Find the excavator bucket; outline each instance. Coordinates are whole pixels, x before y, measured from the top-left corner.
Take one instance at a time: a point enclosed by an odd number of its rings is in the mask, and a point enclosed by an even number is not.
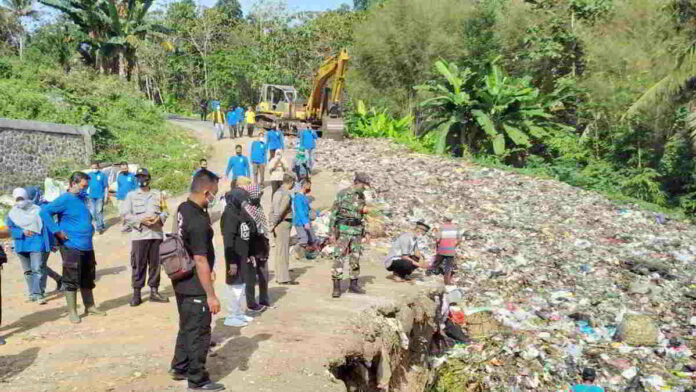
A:
[[[328,116],[324,116],[322,123],[322,137],[339,141],[344,139],[344,122],[342,117],[337,117],[333,118]]]

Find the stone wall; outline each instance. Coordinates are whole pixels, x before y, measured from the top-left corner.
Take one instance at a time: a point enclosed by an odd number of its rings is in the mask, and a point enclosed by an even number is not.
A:
[[[9,193],[14,187],[43,184],[44,178],[50,174],[58,163],[71,161],[87,165],[93,152],[92,137],[96,131],[90,126],[81,127],[68,125],[21,120],[16,120],[0,118],[0,194]]]

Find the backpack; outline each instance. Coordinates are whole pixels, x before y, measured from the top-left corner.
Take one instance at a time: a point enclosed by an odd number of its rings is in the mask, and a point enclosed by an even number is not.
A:
[[[174,282],[187,278],[193,275],[195,266],[195,262],[185,247],[183,239],[178,227],[178,211],[177,214],[177,219],[174,219],[172,233],[165,233],[165,237],[160,245],[160,262],[162,267],[169,277]]]

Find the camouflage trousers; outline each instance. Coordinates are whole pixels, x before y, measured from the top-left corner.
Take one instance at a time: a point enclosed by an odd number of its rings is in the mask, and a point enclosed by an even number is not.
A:
[[[349,235],[342,232],[337,240],[333,254],[332,279],[344,279],[344,273],[343,268],[346,261],[349,263],[349,275],[351,279],[357,279],[360,274],[360,268],[359,259],[362,252],[361,236]]]

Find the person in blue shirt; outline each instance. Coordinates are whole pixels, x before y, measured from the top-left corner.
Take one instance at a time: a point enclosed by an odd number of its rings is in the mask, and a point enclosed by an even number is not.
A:
[[[233,106],[229,106],[228,109],[226,116],[229,130],[230,138],[235,138],[236,136],[236,132],[238,120],[237,113]]]
[[[309,170],[313,169],[315,161],[316,140],[318,137],[316,132],[314,129],[306,128],[300,132],[298,136],[300,148],[301,147],[305,149]]]
[[[292,202],[292,209],[293,213],[292,218],[292,223],[298,235],[299,239],[298,244],[303,247],[310,247],[314,245],[316,238],[313,231],[311,223],[311,201],[309,195],[311,191],[311,182],[309,179],[305,179],[302,183],[300,191],[294,194]]]
[[[120,170],[121,170],[117,176],[116,183],[117,181],[117,189],[116,193],[117,205],[116,207],[120,209],[120,205],[125,201],[127,194],[137,188],[137,182],[133,173],[130,173],[128,167],[128,163],[123,161],[120,165]],[[130,231],[130,227],[125,224],[121,232],[126,232]]]
[[[238,118],[237,129],[237,137],[242,137],[243,129],[244,131],[245,121],[245,110],[240,106],[239,106],[235,109],[237,120]]]
[[[582,374],[582,384],[577,384],[572,387],[570,392],[604,392],[603,388],[594,384],[596,376],[596,371],[592,368],[584,368]]]
[[[258,139],[252,142],[249,149],[249,154],[251,162],[253,184],[263,188],[265,178],[265,174],[267,147],[266,139],[264,134],[264,130],[262,129],[259,134]]]
[[[70,178],[70,186],[67,192],[42,207],[40,215],[50,234],[56,237],[63,263],[63,282],[69,318],[72,323],[80,323],[81,319],[77,312],[77,289],[80,289],[85,309],[85,314],[105,315],[105,313],[97,308],[94,301],[93,292],[95,285],[96,263],[93,242],[94,228],[91,223],[92,217],[86,205],[87,192],[90,177],[82,172],[74,172]],[[58,223],[54,221],[53,217],[58,217]]]
[[[270,151],[270,155],[269,160],[275,156],[276,150],[280,149],[284,149],[284,134],[277,129],[277,124],[274,124],[274,127],[268,131],[267,135],[267,139],[268,149]]]
[[[229,158],[227,167],[225,171],[225,176],[233,180],[241,176],[250,177],[249,163],[247,157],[242,155],[242,145],[236,145],[235,149],[236,155]]]
[[[108,176],[100,170],[100,166],[98,162],[93,162],[91,167],[92,171],[89,175],[88,203],[94,226],[101,236],[105,230],[104,217],[103,210],[105,202],[108,203]]]
[[[6,218],[5,222],[10,231],[11,236],[14,241],[14,247],[22,266],[27,287],[28,300],[42,304],[46,303],[44,296],[45,292],[47,272],[47,261],[53,245],[47,227],[43,224],[40,214],[40,207],[32,202],[24,188],[16,188],[12,194],[15,204]],[[60,286],[60,282],[57,278],[56,283]]]

